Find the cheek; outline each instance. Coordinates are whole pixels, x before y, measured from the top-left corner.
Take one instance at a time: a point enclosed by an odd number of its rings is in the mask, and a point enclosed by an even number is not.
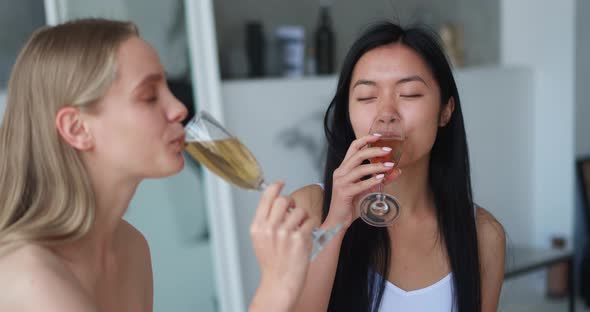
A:
[[[126,127],[122,127],[116,124],[110,124],[112,125],[101,128],[96,140],[96,151],[98,156],[103,158],[111,164],[117,167],[121,166],[120,162],[124,159],[135,157],[137,155],[131,155],[138,149],[133,145],[134,140],[131,132]]]
[[[153,154],[148,150],[155,142],[157,138],[150,135],[153,130],[149,125],[144,125],[146,122],[141,118],[125,118],[125,116],[120,115],[113,118],[103,120],[97,130],[96,143],[96,150],[99,154],[103,155],[112,163],[117,163],[131,159],[135,162],[145,161]]]
[[[437,136],[438,128],[437,124],[430,122],[423,126],[420,131],[416,131],[417,135],[416,137],[418,145],[423,152],[429,152],[431,149]]]
[[[438,124],[438,110],[432,109],[430,110],[425,110],[417,111],[406,114],[405,118],[406,126],[405,124],[407,138],[406,145],[406,150],[405,152],[410,159],[405,159],[410,161],[419,159],[430,153],[439,129]]]
[[[366,136],[369,132],[372,121],[372,117],[373,113],[370,111],[370,107],[365,106],[357,104],[349,105],[349,116],[351,124],[355,134],[356,138]]]

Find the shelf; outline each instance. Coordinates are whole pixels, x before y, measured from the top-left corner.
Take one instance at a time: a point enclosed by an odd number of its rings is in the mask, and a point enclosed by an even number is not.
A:
[[[269,87],[281,85],[305,85],[317,82],[322,85],[328,82],[336,82],[338,78],[337,74],[332,75],[320,76],[305,76],[296,78],[271,77],[247,79],[227,79],[221,81],[223,88],[235,88],[241,86],[260,86],[264,85]],[[454,69],[455,80],[458,80],[462,77],[466,76],[474,78],[479,76],[482,77],[490,75],[506,75],[515,73],[523,70],[527,70],[526,67],[520,66],[507,66],[488,65],[484,66],[473,66]]]

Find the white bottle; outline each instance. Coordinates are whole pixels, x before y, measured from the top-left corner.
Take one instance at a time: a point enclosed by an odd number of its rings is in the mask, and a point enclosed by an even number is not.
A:
[[[304,75],[305,45],[305,32],[303,26],[281,26],[276,29],[276,35],[279,45],[281,70],[282,76],[289,77],[301,77]]]

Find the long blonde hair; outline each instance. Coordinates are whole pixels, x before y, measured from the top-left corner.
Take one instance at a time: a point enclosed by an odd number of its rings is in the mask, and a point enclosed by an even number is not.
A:
[[[87,172],[78,152],[61,138],[55,126],[55,118],[59,109],[65,106],[89,108],[101,98],[116,77],[116,54],[119,47],[126,39],[138,35],[138,30],[133,23],[94,19],[82,19],[51,27],[42,28],[33,34],[17,57],[9,82],[4,118],[0,130],[0,243],[29,241],[47,245],[55,245],[75,240],[86,234],[94,223],[95,197]]]

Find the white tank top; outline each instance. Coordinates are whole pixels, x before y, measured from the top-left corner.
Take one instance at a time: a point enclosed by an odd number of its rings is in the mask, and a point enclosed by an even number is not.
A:
[[[393,283],[386,281],[385,287],[380,306],[378,310],[380,312],[400,311],[401,312],[443,312],[458,311],[453,299],[453,280],[452,273],[450,273],[437,282],[429,286],[419,289],[410,291],[406,291],[394,285]]]

